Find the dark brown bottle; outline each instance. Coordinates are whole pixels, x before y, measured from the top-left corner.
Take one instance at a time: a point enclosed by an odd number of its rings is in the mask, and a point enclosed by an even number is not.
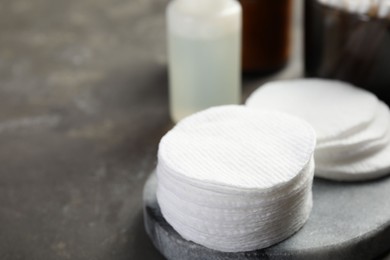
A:
[[[292,8],[292,0],[240,0],[243,11],[243,45],[242,49],[243,61],[243,71],[251,73],[266,73],[276,71],[284,67],[288,60],[290,51],[290,28]]]

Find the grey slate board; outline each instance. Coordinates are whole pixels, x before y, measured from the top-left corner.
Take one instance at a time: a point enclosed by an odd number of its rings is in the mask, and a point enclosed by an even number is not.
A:
[[[212,250],[183,239],[165,220],[160,211],[156,198],[157,177],[153,172],[144,186],[144,218],[146,231],[157,249],[168,259],[184,259],[188,260],[197,259],[314,259],[355,259],[371,259],[379,257],[390,250],[390,177],[374,181],[362,183],[337,183],[318,179],[314,180],[313,193],[314,206],[309,220],[300,231],[288,239],[276,245],[266,249],[251,252],[233,253],[225,253]]]

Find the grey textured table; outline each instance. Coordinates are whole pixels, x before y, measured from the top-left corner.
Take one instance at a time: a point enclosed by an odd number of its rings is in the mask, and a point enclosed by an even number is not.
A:
[[[145,234],[142,217],[142,188],[147,176],[154,167],[156,150],[159,139],[170,126],[167,108],[167,98],[164,26],[164,11],[167,1],[153,0],[0,0],[0,260],[26,259],[31,260],[72,259],[98,260],[135,259],[162,259]]]

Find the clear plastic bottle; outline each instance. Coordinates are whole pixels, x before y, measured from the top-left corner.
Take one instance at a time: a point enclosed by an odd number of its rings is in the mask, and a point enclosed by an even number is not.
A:
[[[176,122],[185,117],[195,112],[214,106],[228,104],[239,104],[241,92],[240,82],[241,56],[241,5],[235,0],[174,0],[169,5],[167,11],[168,37],[170,97],[170,111],[172,119]]]

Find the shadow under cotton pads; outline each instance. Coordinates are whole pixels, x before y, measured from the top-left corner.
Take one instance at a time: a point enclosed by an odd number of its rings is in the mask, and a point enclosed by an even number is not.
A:
[[[162,138],[159,146],[157,172],[158,181],[157,198],[164,218],[182,237],[212,249],[228,252],[250,251],[270,246],[285,239],[302,227],[309,215],[312,206],[311,189],[314,167],[313,153],[316,139],[314,131],[308,123],[295,117],[277,112],[253,110],[242,106],[223,106],[209,109],[184,119]]]

